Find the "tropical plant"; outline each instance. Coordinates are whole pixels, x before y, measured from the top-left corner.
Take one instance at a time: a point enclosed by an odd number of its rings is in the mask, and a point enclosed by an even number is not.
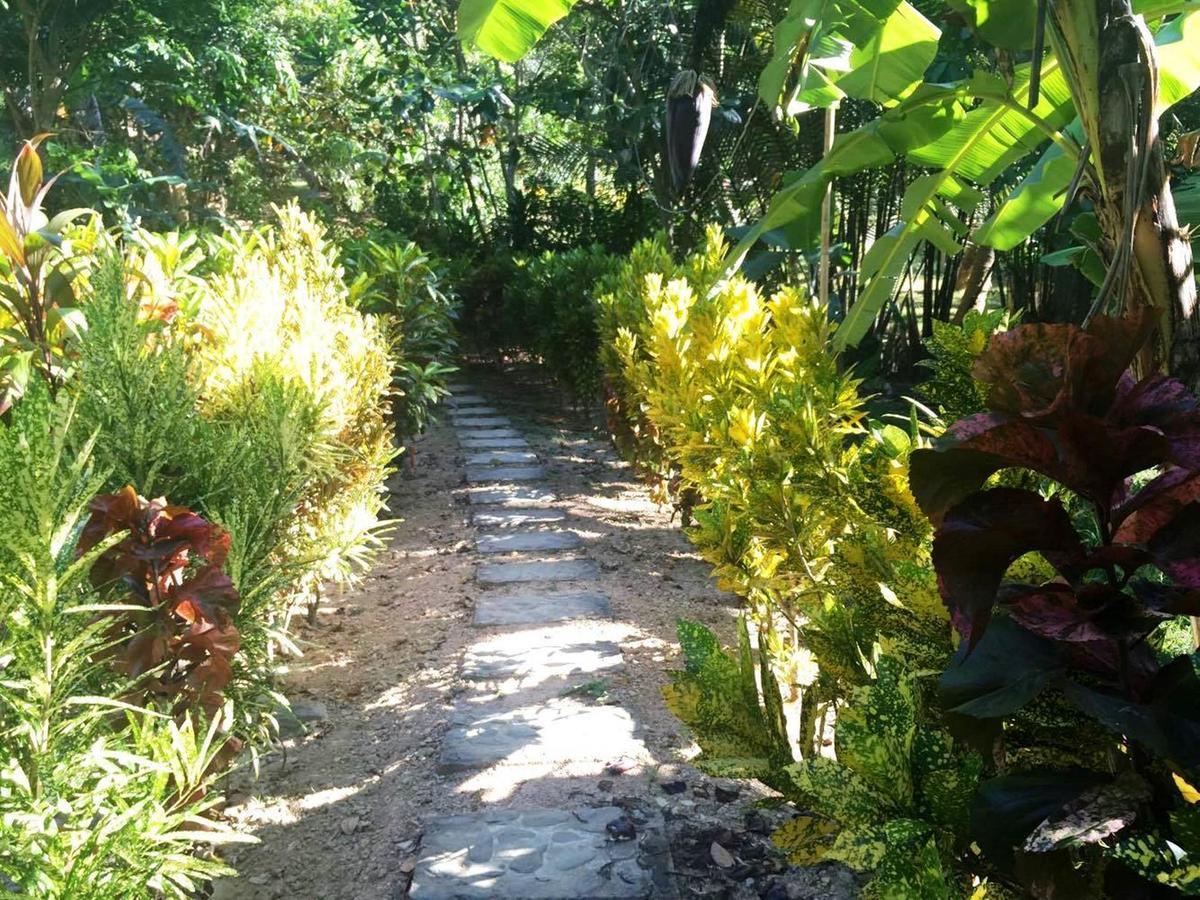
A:
[[[768,650],[760,647],[756,662],[745,620],[739,622],[737,652],[723,651],[714,633],[697,623],[681,621],[678,629],[685,670],[674,672],[664,694],[669,709],[688,725],[702,752],[694,762],[704,771],[719,777],[757,778],[807,811],[780,827],[772,837],[795,863],[809,865],[828,859],[841,862],[871,877],[863,896],[905,898],[967,897],[972,894],[967,873],[978,864],[969,853],[968,823],[971,800],[984,765],[978,754],[958,749],[948,733],[927,720],[918,678],[892,657],[873,659],[874,678],[851,689],[837,713],[833,758],[814,753],[796,762]]]
[[[975,362],[986,349],[993,335],[1007,330],[1009,317],[1006,310],[983,312],[971,310],[964,317],[962,323],[934,322],[932,336],[924,343],[930,357],[920,363],[932,373],[921,385],[920,393],[934,408],[942,422],[952,422],[983,410],[986,405],[987,390],[972,374]]]
[[[156,709],[122,701],[145,690],[144,678],[132,678],[113,665],[112,616],[134,612],[133,608],[102,603],[88,581],[92,565],[123,538],[118,534],[98,542],[80,556],[78,544],[90,500],[102,481],[84,448],[74,448],[67,436],[73,411],[67,398],[51,399],[48,386],[36,379],[22,401],[0,425],[0,474],[7,488],[0,507],[0,696],[0,883],[10,892],[39,897],[127,898],[133,896],[191,897],[201,882],[229,871],[219,862],[193,852],[194,845],[246,840],[206,814],[221,798],[204,790],[220,772],[228,710],[178,720]]]
[[[500,60],[514,62],[523,57],[551,25],[566,15],[577,0],[463,0],[458,11],[458,34],[464,43],[472,43]]]
[[[678,624],[679,641],[685,669],[671,673],[672,683],[662,689],[669,710],[690,727],[702,753],[694,761],[700,769],[714,776],[756,778],[779,790],[788,783],[784,770],[793,760],[779,689],[766,652],[755,661],[746,620],[741,618],[738,625],[738,646],[735,654],[723,650],[713,632],[698,623],[682,620]]]
[[[598,245],[557,253],[549,251],[521,265],[505,287],[503,317],[507,344],[524,348],[541,359],[547,370],[566,390],[575,403],[587,402],[597,396],[601,381],[599,358],[598,311],[594,295],[598,284],[616,270],[616,260]]]
[[[1183,6],[1148,9],[1156,17],[1178,12],[1152,34],[1127,3],[1082,1],[1056,5],[1047,25],[1054,54],[1042,56],[1043,19],[1032,2],[999,7],[972,3],[965,12],[980,35],[1000,48],[1026,50],[1038,39],[1033,61],[1015,68],[1008,79],[978,70],[967,80],[946,84],[923,82],[927,52],[938,33],[902,5],[877,4],[865,15],[848,17],[837,5],[817,17],[806,11],[811,4],[796,0],[777,34],[776,61],[763,80],[764,100],[790,113],[843,93],[884,103],[885,111],[866,125],[839,136],[823,159],[778,193],[767,213],[742,241],[734,256],[740,259],[764,234],[785,235],[792,246],[815,247],[822,201],[832,180],[903,159],[925,169],[907,185],[898,224],[877,239],[861,263],[862,292],[836,336],[839,348],[858,344],[894,293],[916,248],[926,241],[950,257],[960,252],[963,240],[1001,249],[1012,249],[1083,191],[1095,202],[1099,223],[1094,248],[1114,272],[1093,303],[1093,313],[1115,301],[1130,308],[1147,303],[1171,311],[1157,359],[1177,358],[1195,369],[1195,324],[1188,316],[1195,289],[1185,273],[1191,249],[1180,239],[1158,139],[1158,116],[1200,86],[1200,70],[1190,49],[1197,24],[1196,12]],[[1052,144],[1029,174],[979,227],[970,225],[986,194],[1011,165],[1035,152],[1049,140]],[[1130,94],[1127,82],[1106,73],[1124,71],[1141,86]],[[837,66],[820,62],[833,43]],[[1138,137],[1131,146],[1123,137],[1131,127]]]
[[[350,251],[352,298],[363,311],[380,316],[391,336],[396,359],[394,412],[401,439],[421,434],[430,422],[432,410],[448,393],[446,378],[456,370],[451,364],[457,349],[456,322],[458,311],[456,298],[448,290],[434,260],[413,242],[392,241],[381,235]]]
[[[1200,888],[1191,788],[1200,767],[1200,686],[1190,653],[1164,659],[1147,638],[1177,616],[1200,614],[1195,540],[1200,462],[1193,448],[1200,403],[1180,381],[1157,374],[1138,380],[1127,372],[1156,326],[1156,313],[1146,308],[1122,320],[1099,316],[1085,329],[1072,325],[1027,325],[993,339],[974,370],[989,390],[987,410],[957,422],[935,448],[918,450],[912,456],[911,483],[917,501],[938,526],[932,547],[940,591],[963,642],[940,684],[946,710],[975,720],[978,736],[995,735],[994,724],[1010,721],[1044,693],[1061,699],[1096,724],[1100,768],[1057,772],[1043,765],[1021,772],[1019,755],[1005,773],[983,785],[975,809],[977,841],[1009,874],[1080,887],[1076,857],[1117,859],[1108,876],[1109,890],[1120,896],[1123,870],[1191,894]],[[991,475],[1013,468],[1044,478],[1041,490],[988,483]],[[1019,733],[996,753],[1019,750]]]
[[[351,580],[379,545],[379,518],[384,506],[384,484],[396,451],[390,417],[391,357],[383,322],[354,308],[336,250],[321,224],[294,204],[277,210],[277,224],[245,232],[230,232],[219,240],[214,268],[194,321],[209,337],[195,351],[203,413],[219,420],[247,402],[246,392],[268,372],[303,386],[320,411],[315,445],[324,458],[301,498],[296,526],[318,559],[310,569],[308,589],[315,592],[322,582]]]
[[[817,756],[800,761],[787,770],[793,785],[790,794],[819,817],[799,817],[774,835],[779,844],[793,847],[797,861],[836,860],[870,874],[863,898],[941,898],[998,896],[984,888],[976,893],[967,874],[974,866],[967,847],[970,804],[984,765],[978,754],[958,749],[948,732],[926,721],[918,678],[895,659],[884,656],[874,662],[876,677],[871,683],[854,688],[836,717],[835,759]],[[835,828],[823,828],[820,816],[835,823]]]
[[[696,520],[688,535],[711,565],[720,585],[744,598],[775,666],[786,702],[797,715],[797,745],[806,750],[821,747],[823,720],[854,685],[870,681],[874,644],[885,641],[892,655],[918,668],[940,668],[950,651],[948,622],[927,564],[929,527],[906,488],[907,457],[915,442],[906,430],[868,421],[855,379],[841,371],[829,348],[832,326],[821,309],[795,288],[784,288],[768,300],[741,278],[723,279],[726,241],[713,229],[704,251],[676,266],[661,243],[649,242],[637,248],[601,298],[605,366],[616,398],[612,406],[634,448],[630,455],[640,466],[652,465],[663,497],[672,494]]]
[[[0,203],[0,287],[0,415],[24,392],[32,372],[46,381],[54,391],[65,379],[68,365],[67,340],[78,337],[83,324],[72,285],[78,273],[71,268],[69,245],[62,244],[62,230],[85,211],[72,210],[48,219],[41,204],[56,180],[44,181],[39,147],[46,136],[41,135],[23,144],[13,165],[7,194]]]
[[[232,659],[240,647],[240,635],[233,623],[239,599],[231,578],[222,570],[230,548],[230,536],[187,508],[169,505],[164,499],[148,501],[128,485],[117,493],[94,497],[89,505],[90,516],[80,535],[77,550],[81,557],[113,535],[124,536],[93,560],[89,577],[101,596],[121,607],[109,626],[113,660],[121,672],[136,680],[147,698],[165,701],[164,706],[180,714],[202,707],[211,719],[225,705],[221,691],[233,679]]]

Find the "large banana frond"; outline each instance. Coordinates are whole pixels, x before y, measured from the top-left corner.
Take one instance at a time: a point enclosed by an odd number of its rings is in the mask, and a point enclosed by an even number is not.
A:
[[[1052,149],[995,216],[971,237],[1003,249],[1021,241],[1055,212],[1078,162],[1080,137],[1069,87],[1058,60],[1050,56],[1042,63],[1039,103],[1029,110],[1030,65],[1016,68],[1011,86],[995,77],[981,75],[954,85],[924,84],[878,118],[854,131],[838,136],[830,153],[778,193],[764,218],[746,235],[733,254],[738,262],[759,238],[807,249],[817,241],[820,207],[825,188],[834,178],[885,165],[900,157],[937,171],[914,180],[905,195],[900,221],[877,240],[864,258],[859,272],[863,292],[834,336],[837,347],[856,346],[890,298],[910,256],[926,240],[948,253],[956,253],[969,230],[964,222],[983,199],[980,190],[990,185],[1010,166],[1051,140]],[[1186,48],[1200,38],[1200,10],[1189,9],[1158,32],[1160,87],[1158,102],[1160,111],[1200,88],[1200,59]]]
[[[891,105],[907,97],[921,82],[925,72],[935,56],[941,31],[906,1],[885,0],[792,0],[786,15],[776,26],[773,57],[762,73],[759,86],[761,100],[784,117],[793,117],[809,109],[825,107],[847,96]]]
[[[525,56],[533,46],[554,23],[568,14],[577,0],[462,0],[458,13],[458,35],[464,44],[472,44],[501,61],[515,62]]]
[[[1076,160],[1071,158],[1057,145],[1053,145],[1043,153],[1035,166],[977,231],[973,238],[975,242],[1001,250],[1010,250],[1028,238],[1060,210],[1076,167]],[[1159,71],[1159,89],[1155,115],[1159,115],[1200,88],[1200,55],[1195,49],[1200,39],[1200,13],[1193,11],[1185,13],[1160,29],[1155,38]],[[1082,127],[1077,118],[1066,130],[1075,140],[1082,140]]]

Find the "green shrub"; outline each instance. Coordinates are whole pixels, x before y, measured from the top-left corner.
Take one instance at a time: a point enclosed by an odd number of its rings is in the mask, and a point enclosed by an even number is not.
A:
[[[185,341],[160,319],[141,317],[138,304],[127,298],[125,269],[114,255],[98,268],[87,310],[90,327],[80,344],[76,376],[67,388],[78,404],[72,430],[76,447],[94,440],[94,456],[105,477],[101,488],[110,492],[132,484],[143,496],[162,497],[194,509],[229,532],[232,541],[226,566],[242,598],[237,617],[241,646],[228,695],[234,697],[239,730],[247,737],[264,737],[263,713],[277,705],[269,694],[271,655],[285,637],[287,619],[297,595],[329,549],[312,543],[311,536],[296,524],[304,498],[319,487],[319,479],[332,477],[336,459],[323,447],[322,410],[317,398],[299,381],[287,378],[263,361],[240,389],[228,391],[221,406],[205,410],[199,387],[198,362],[190,353]]]
[[[129,706],[117,699],[137,694],[138,682],[119,673],[109,660],[113,644],[110,620],[97,614],[96,597],[89,583],[90,564],[114,542],[110,538],[77,560],[76,547],[89,501],[104,482],[84,447],[74,447],[67,436],[73,412],[68,400],[51,401],[46,386],[38,380],[0,428],[0,476],[6,488],[0,516],[0,885],[21,894],[53,898],[124,898],[142,896],[192,897],[198,882],[224,872],[226,868],[191,851],[195,842],[217,844],[238,838],[204,813],[220,798],[203,793],[220,766],[229,714],[178,720],[153,709]]]
[[[434,261],[414,243],[392,242],[381,236],[354,248],[350,257],[355,275],[352,285],[352,294],[359,308],[382,318],[392,336],[396,363],[394,379],[395,394],[394,409],[399,435],[403,438],[420,434],[429,424],[433,407],[448,394],[447,379],[456,369],[451,363],[457,351],[456,319],[458,310],[456,298],[448,293]]]
[[[218,418],[236,417],[263,378],[302,385],[320,413],[310,476],[298,505],[295,525],[301,540],[316,554],[304,587],[311,594],[325,581],[349,581],[379,543],[379,517],[384,507],[384,485],[396,452],[390,406],[392,366],[385,324],[355,309],[335,250],[317,221],[294,205],[277,209],[278,222],[252,231],[227,233],[219,242],[215,274],[209,277],[194,321],[180,326],[197,328],[205,338],[194,351],[202,414]]]
[[[598,309],[595,300],[596,286],[616,269],[617,260],[598,245],[558,253],[548,252],[527,262],[505,289],[505,322],[513,343],[540,357],[552,376],[565,388],[576,403],[587,402],[597,395],[601,381],[599,347]]]
[[[938,321],[933,322],[933,335],[926,340],[925,344],[930,356],[920,364],[932,371],[930,377],[921,384],[920,391],[944,422],[951,422],[986,408],[986,387],[975,379],[972,372],[975,362],[986,349],[992,335],[1008,330],[1010,315],[1006,310],[983,312],[971,310],[966,315],[961,325]]]
[[[785,287],[767,299],[750,281],[725,275],[727,247],[719,230],[711,229],[702,251],[676,264],[660,239],[642,243],[600,293],[602,353],[619,444],[657,483],[660,497],[671,497],[696,519],[687,534],[713,568],[719,585],[741,596],[758,634],[762,698],[747,699],[749,655],[745,639],[736,660],[713,650],[695,675],[692,649],[684,646],[689,668],[667,692],[671,707],[694,728],[705,765],[756,775],[794,797],[798,791],[781,773],[794,750],[805,759],[822,754],[828,719],[881,686],[881,665],[909,672],[936,671],[952,652],[949,620],[930,569],[930,527],[907,489],[908,457],[918,440],[908,431],[868,420],[856,379],[843,371],[830,348],[833,327],[820,307],[794,288]],[[912,851],[934,847],[920,878],[936,878],[940,866],[953,864],[934,828],[923,827]],[[829,816],[822,840],[833,830],[847,836],[864,823]],[[791,732],[779,738],[772,708],[783,704]],[[889,811],[897,820],[912,819],[914,810],[899,804]],[[884,858],[855,858],[862,869],[883,868]],[[910,758],[886,761],[899,773],[912,767]],[[956,821],[951,844],[959,844],[966,823]],[[783,766],[778,747],[788,747]]]

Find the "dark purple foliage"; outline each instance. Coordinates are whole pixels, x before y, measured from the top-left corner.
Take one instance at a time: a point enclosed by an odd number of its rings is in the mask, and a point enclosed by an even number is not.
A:
[[[1137,382],[1127,371],[1154,327],[1156,317],[1147,310],[1126,319],[1098,318],[1086,330],[1072,325],[1032,325],[995,337],[974,371],[989,388],[989,411],[958,421],[934,448],[917,451],[912,457],[911,486],[921,507],[937,525],[932,554],[942,596],[965,642],[943,682],[944,694],[956,711],[977,715],[1008,715],[1047,684],[1057,684],[1078,705],[1114,731],[1185,768],[1200,766],[1196,721],[1175,721],[1193,706],[1164,698],[1164,690],[1196,692],[1200,685],[1187,659],[1177,668],[1161,667],[1145,638],[1166,618],[1200,614],[1200,403],[1180,382],[1157,374]],[[1081,530],[1056,491],[1049,497],[1022,487],[984,487],[990,476],[1004,469],[1029,470],[1051,480],[1083,501],[1092,521]],[[1006,580],[1008,569],[1020,556],[1037,551],[1056,573],[1042,584]]]

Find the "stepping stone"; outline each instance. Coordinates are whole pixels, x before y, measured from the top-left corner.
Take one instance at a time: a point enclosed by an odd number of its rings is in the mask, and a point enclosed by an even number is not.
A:
[[[492,466],[536,463],[538,459],[536,453],[526,450],[493,450],[482,452],[477,452],[468,456],[466,462],[468,466]]]
[[[617,644],[609,641],[582,641],[579,637],[548,630],[540,633],[525,631],[504,634],[478,642],[466,651],[461,675],[468,680],[502,680],[507,679],[534,680],[539,683],[554,678],[596,674],[618,669],[623,666],[623,657]]]
[[[635,724],[629,712],[617,706],[593,705],[571,697],[553,697],[547,700],[531,700],[519,694],[486,701],[461,700],[455,709],[451,726],[444,738],[438,768],[440,775],[485,768],[499,764],[506,766],[537,766],[572,763],[593,763],[598,776],[606,764],[621,758],[641,759],[645,756],[645,746],[635,735]]]
[[[467,468],[467,481],[473,483],[513,482],[522,481],[534,481],[544,479],[546,475],[545,468],[538,466],[476,466]]]
[[[421,850],[408,895],[412,900],[581,900],[644,898],[672,898],[677,896],[671,880],[668,843],[660,813],[637,826],[638,838],[618,843],[608,840],[606,826],[626,813],[617,806],[578,809],[496,810],[436,819],[425,825]]]
[[[476,510],[472,516],[473,524],[480,527],[508,527],[564,521],[567,517],[567,512],[557,509],[501,509]]]
[[[477,439],[473,436],[459,437],[459,444],[466,450],[491,451],[518,449],[528,449],[531,445],[522,437],[499,438],[487,438]]]
[[[544,487],[511,485],[506,487],[484,488],[472,488],[469,492],[469,500],[472,505],[497,505],[514,507],[535,505],[555,501],[556,495],[550,490]]]
[[[505,584],[544,581],[571,581],[594,580],[599,576],[598,567],[594,561],[586,559],[570,559],[564,560],[486,563],[479,566],[476,577],[479,582],[485,584]]]
[[[480,429],[499,428],[512,425],[511,420],[503,416],[482,416],[473,418],[457,416],[454,419],[455,427],[461,429]]]
[[[491,554],[499,553],[565,550],[577,549],[583,545],[579,536],[573,532],[562,531],[560,532],[528,532],[481,536],[476,539],[476,548],[479,552]]]
[[[469,420],[484,417],[492,417],[500,415],[500,411],[491,406],[481,405],[476,406],[460,407],[453,413],[453,417],[457,420]]]
[[[549,593],[500,596],[485,594],[476,600],[474,624],[481,626],[553,623],[577,619],[604,619],[612,617],[611,603],[607,596],[598,592],[576,592],[572,593]]]
[[[468,393],[462,394],[452,394],[448,400],[449,405],[460,408],[464,407],[484,405],[490,402],[480,395]]]
[[[522,438],[521,433],[511,428],[480,428],[478,429],[466,429],[457,432],[457,436],[463,441],[468,440],[476,441],[487,440]]]

